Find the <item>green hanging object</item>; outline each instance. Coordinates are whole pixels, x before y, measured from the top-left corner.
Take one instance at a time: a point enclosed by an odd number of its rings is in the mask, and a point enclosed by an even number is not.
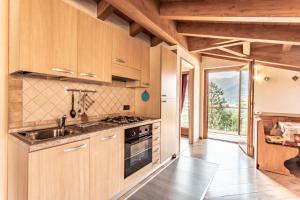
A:
[[[142,94],[141,97],[141,99],[145,102],[149,101],[150,97],[150,95],[146,89]]]

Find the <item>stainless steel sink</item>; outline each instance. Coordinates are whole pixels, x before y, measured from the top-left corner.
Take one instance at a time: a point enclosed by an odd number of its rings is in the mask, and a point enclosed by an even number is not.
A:
[[[22,132],[18,133],[18,135],[20,138],[25,140],[30,143],[35,143],[43,141],[48,140],[54,139],[67,136],[78,134],[80,134],[80,132],[75,130],[69,129],[46,129],[44,130],[40,130],[29,132]]]

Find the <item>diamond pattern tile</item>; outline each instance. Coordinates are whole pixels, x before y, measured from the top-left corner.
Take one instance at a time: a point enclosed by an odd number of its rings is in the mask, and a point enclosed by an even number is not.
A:
[[[96,94],[90,94],[90,97],[96,102],[88,109],[87,114],[90,116],[100,116],[112,114],[124,114],[123,105],[131,105],[131,110],[125,112],[134,113],[134,89],[123,87],[121,83],[112,83],[117,86],[111,86],[91,84],[52,80],[40,79],[27,77],[23,77],[23,122],[32,122],[54,120],[65,114],[69,117],[69,112],[71,108],[71,94],[65,91],[67,88],[97,90]],[[75,111],[78,107],[78,94],[75,92]]]

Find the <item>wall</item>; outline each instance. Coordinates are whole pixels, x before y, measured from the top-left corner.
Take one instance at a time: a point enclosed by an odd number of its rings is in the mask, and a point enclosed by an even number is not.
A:
[[[254,112],[269,112],[273,113],[296,114],[300,114],[300,107],[299,105],[300,101],[300,79],[297,81],[293,81],[292,77],[296,75],[300,78],[300,72],[287,70],[276,68],[257,65],[255,67],[255,75],[254,98]],[[264,81],[264,76],[270,76],[270,81]]]
[[[66,89],[79,89],[96,90],[97,92],[88,96],[96,102],[87,110],[87,116],[101,118],[111,114],[125,114],[134,113],[134,97],[135,93],[134,89],[128,88],[125,87],[125,82],[113,81],[113,84],[89,84],[77,82],[42,79],[43,78],[20,77],[11,76],[9,81],[10,85],[9,96],[10,103],[9,110],[9,120],[11,128],[16,127],[32,126],[56,123],[56,119],[64,115],[67,115],[69,121],[74,121],[69,115],[71,107],[71,92],[66,92]],[[75,99],[75,110],[78,110],[78,93],[74,93]],[[130,110],[126,111],[123,111],[123,105],[130,105]]]
[[[1,109],[0,116],[0,200],[6,200],[7,198],[7,159],[7,124],[8,126],[7,117],[7,84],[8,62],[8,0],[1,0],[0,3],[0,111]]]
[[[200,137],[203,137],[203,131],[204,107],[204,73],[205,69],[221,68],[226,67],[230,67],[232,66],[245,64],[245,63],[234,61],[229,60],[221,59],[205,56],[203,56],[202,59],[201,63],[200,80],[200,121]]]

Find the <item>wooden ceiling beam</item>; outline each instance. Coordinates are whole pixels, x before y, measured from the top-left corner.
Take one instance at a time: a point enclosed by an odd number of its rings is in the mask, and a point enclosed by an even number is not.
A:
[[[130,34],[133,38],[134,37],[138,34],[144,30],[144,28],[137,23],[136,22],[132,22],[130,25]]]
[[[159,1],[139,0],[140,1],[132,0],[128,0],[120,2],[120,0],[106,0],[106,2],[110,4],[117,9],[129,17],[134,21],[158,37],[167,42],[177,44],[187,49],[187,43],[186,38],[182,35],[178,34],[176,28],[176,22],[166,19],[160,17],[159,12]]]
[[[247,55],[243,54],[242,47],[243,46],[234,46],[237,47],[235,50],[228,48],[223,47],[217,48],[220,50],[236,56],[243,57],[247,57]]]
[[[177,31],[181,34],[186,36],[201,37],[215,38],[226,39],[236,39],[246,41],[256,42],[284,44],[289,44],[300,45],[300,26],[276,25],[254,24],[245,24],[225,23],[193,22],[178,22],[177,27]]]
[[[285,66],[291,68],[300,68],[300,47],[298,46],[294,46],[291,50],[287,52],[283,52],[282,50],[282,46],[281,45],[278,45],[274,46],[268,46],[260,48],[256,48],[251,50],[251,56],[247,58],[243,58],[235,56],[232,55],[226,52],[222,52],[221,50],[217,49],[212,50],[200,53],[204,55],[209,55],[218,56],[221,58],[227,59],[244,60],[254,60],[257,62],[270,64],[280,66]]]
[[[151,37],[151,47],[157,46],[158,45],[163,42],[163,40],[155,36]]]
[[[191,52],[197,52],[203,49],[205,49],[220,43],[223,44],[223,42],[228,42],[228,40],[219,39],[209,38],[190,37],[189,37],[187,38],[188,44],[188,50]]]
[[[110,16],[115,10],[115,8],[108,3],[107,2],[106,0],[100,0],[97,4],[97,18],[103,20],[104,20]]]
[[[289,23],[296,22],[300,22],[300,5],[298,0],[251,0],[253,1],[245,0],[238,0],[240,1],[232,0],[221,1],[219,0],[208,0],[206,1],[202,0],[200,1],[186,1],[162,2],[160,5],[160,15],[166,19],[179,20],[186,20],[193,21],[191,20],[202,21],[224,21],[247,22],[285,22]]]

